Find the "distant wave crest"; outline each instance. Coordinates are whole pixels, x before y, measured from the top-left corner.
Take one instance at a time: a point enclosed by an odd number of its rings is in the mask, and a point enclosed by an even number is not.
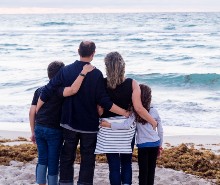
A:
[[[49,26],[57,26],[55,25],[60,26],[66,25],[71,26],[73,25],[73,23],[61,22],[60,22],[46,22],[39,25],[46,27]]]
[[[142,83],[159,86],[176,87],[197,87],[216,88],[220,88],[220,74],[213,73],[203,74],[171,74],[173,73],[167,74],[154,73],[152,74],[143,74],[139,75],[135,74],[136,75],[130,74],[128,74],[128,76],[137,80],[141,83]]]

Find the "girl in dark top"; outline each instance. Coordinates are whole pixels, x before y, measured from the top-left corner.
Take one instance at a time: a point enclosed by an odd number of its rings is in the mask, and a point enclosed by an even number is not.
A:
[[[105,58],[106,74],[107,76],[106,81],[106,85],[107,91],[109,95],[113,102],[124,109],[128,109],[132,105],[138,114],[144,119],[152,125],[156,129],[157,123],[151,116],[143,106],[141,102],[141,98],[140,97],[141,93],[139,85],[135,80],[129,78],[125,78],[125,63],[121,55],[117,52],[112,52],[107,54]],[[103,150],[102,152],[106,154],[109,166],[109,170],[110,172],[109,176],[111,185],[122,185],[120,184],[128,185],[132,184],[132,152],[126,153],[127,151],[120,150],[119,152],[111,152],[115,151],[113,145],[104,146],[104,145],[100,138],[101,134],[103,136],[101,132],[106,128],[101,128],[98,136],[97,143],[97,147],[100,146]],[[120,116],[105,110],[102,116],[103,119],[108,118],[108,122],[110,117]],[[106,139],[112,137],[110,134],[108,138],[108,131],[113,134],[111,129],[104,131]],[[119,138],[122,137],[122,133],[119,131]],[[117,133],[114,133],[114,137],[116,137]],[[131,139],[130,141],[130,147],[131,145]],[[109,150],[112,149],[112,151]]]

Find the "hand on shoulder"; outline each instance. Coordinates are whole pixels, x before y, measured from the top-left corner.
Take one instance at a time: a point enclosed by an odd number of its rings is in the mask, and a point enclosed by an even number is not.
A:
[[[83,66],[82,74],[83,73],[84,74],[88,74],[86,73],[93,71],[91,70],[95,69],[95,66],[94,66],[90,64],[87,64]]]

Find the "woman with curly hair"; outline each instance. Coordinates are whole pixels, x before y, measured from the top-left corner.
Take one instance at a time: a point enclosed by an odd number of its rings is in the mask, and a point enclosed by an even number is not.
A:
[[[135,124],[129,126],[128,130],[117,128],[121,124],[117,124],[125,122],[125,118],[105,110],[101,116],[102,119],[111,123],[111,128],[101,127],[98,134],[97,141],[96,149],[95,153],[97,154],[106,153],[107,159],[108,161],[110,174],[109,175],[111,185],[120,185],[122,184],[127,185],[132,184],[132,151],[134,146],[134,142]],[[113,102],[122,108],[127,109],[132,106],[133,106],[138,115],[153,126],[156,129],[157,123],[143,106],[141,102],[141,92],[138,82],[130,78],[125,78],[125,63],[121,55],[117,52],[112,52],[107,54],[104,60],[105,61],[106,71],[107,78],[105,80],[107,91],[109,95]]]

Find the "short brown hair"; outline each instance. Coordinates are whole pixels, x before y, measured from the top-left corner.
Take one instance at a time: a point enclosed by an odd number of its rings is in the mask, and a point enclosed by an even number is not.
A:
[[[47,71],[49,79],[52,79],[63,66],[64,68],[65,64],[63,62],[59,61],[53,61],[55,62],[51,62],[48,66]]]
[[[82,41],[79,46],[79,55],[82,57],[90,57],[95,51],[96,47],[94,42],[90,41]]]

